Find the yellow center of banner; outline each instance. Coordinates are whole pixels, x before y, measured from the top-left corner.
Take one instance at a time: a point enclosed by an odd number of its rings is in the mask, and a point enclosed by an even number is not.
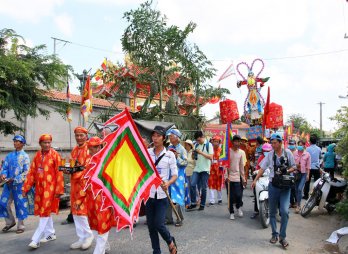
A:
[[[127,201],[131,194],[136,183],[141,175],[142,170],[132,152],[127,142],[123,142],[122,146],[114,157],[110,162],[106,168],[105,173],[112,179],[112,183],[123,196]]]

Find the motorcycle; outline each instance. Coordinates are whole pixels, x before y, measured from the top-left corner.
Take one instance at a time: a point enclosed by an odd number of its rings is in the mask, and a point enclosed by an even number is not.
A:
[[[268,228],[269,226],[270,221],[269,214],[268,191],[269,178],[270,170],[266,169],[261,177],[260,177],[256,183],[255,187],[256,201],[259,212],[260,220],[261,224],[263,228]],[[257,174],[257,171],[254,171],[254,174]]]
[[[344,180],[340,180],[335,178],[331,180],[329,173],[322,172],[321,177],[315,182],[313,186],[313,190],[310,196],[301,210],[301,216],[305,217],[312,211],[315,206],[318,206],[319,211],[324,211],[324,207],[330,215],[334,211],[336,207],[336,203],[342,200],[344,191],[347,186],[347,182]]]

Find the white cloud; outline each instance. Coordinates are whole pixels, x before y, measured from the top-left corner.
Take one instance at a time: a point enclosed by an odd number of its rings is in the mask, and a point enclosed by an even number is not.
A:
[[[18,0],[2,0],[0,6],[0,13],[3,15],[9,16],[19,21],[36,23],[40,21],[41,18],[46,17],[52,15],[55,8],[63,4],[64,0],[32,0],[28,1]]]
[[[249,42],[252,43],[280,42],[299,37],[304,34],[308,23],[307,16],[308,8],[305,1],[298,0],[285,2],[274,0],[254,1],[250,0],[242,1],[237,1],[221,0],[217,2],[207,0],[199,1],[169,0],[160,0],[158,6],[159,9],[168,16],[170,22],[182,26],[186,25],[190,20],[198,24],[194,37],[195,40],[208,42],[243,43]]]
[[[144,2],[144,0],[79,0],[77,1],[86,4],[90,4],[107,5],[125,5],[140,4]]]
[[[66,36],[72,36],[73,32],[73,21],[72,17],[65,13],[61,14],[54,17],[54,21],[59,30]]]

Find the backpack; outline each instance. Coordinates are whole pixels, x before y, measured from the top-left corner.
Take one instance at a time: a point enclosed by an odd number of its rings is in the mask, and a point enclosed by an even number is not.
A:
[[[209,142],[205,142],[203,145],[202,151],[203,153],[205,146],[206,148],[206,150],[209,155]],[[195,148],[196,150],[199,145],[197,142],[195,145],[195,146],[194,150]],[[206,145],[207,143],[207,147]]]

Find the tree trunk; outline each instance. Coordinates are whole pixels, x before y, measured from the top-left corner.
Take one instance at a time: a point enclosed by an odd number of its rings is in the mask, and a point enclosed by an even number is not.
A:
[[[163,75],[162,74],[162,70],[161,72],[158,80],[159,90],[160,100],[159,102],[160,112],[162,112],[162,104],[163,94],[162,83],[162,79]]]
[[[197,80],[196,83],[196,99],[195,97],[196,101],[196,116],[199,116],[199,94],[198,90],[199,86],[199,80]]]

